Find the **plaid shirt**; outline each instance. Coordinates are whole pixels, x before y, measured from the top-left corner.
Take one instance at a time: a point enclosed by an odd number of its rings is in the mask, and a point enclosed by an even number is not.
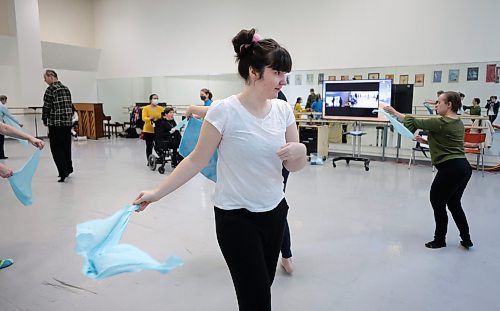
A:
[[[49,85],[44,95],[44,104],[42,112],[42,119],[44,124],[48,126],[72,126],[73,107],[70,90],[60,82],[57,81]]]

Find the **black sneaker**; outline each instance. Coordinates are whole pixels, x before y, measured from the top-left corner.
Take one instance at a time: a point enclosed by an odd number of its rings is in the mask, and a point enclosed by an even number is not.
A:
[[[472,247],[473,247],[473,242],[470,240],[462,240],[461,242],[460,240],[460,244],[465,248],[468,249]]]
[[[446,247],[446,242],[442,241],[433,240],[425,244],[425,245],[427,248],[436,249],[444,247]]]

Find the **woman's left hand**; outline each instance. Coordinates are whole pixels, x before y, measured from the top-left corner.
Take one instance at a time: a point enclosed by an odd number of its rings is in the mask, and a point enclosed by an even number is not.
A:
[[[296,142],[290,142],[288,143],[287,143],[283,146],[277,151],[277,154],[282,161],[292,161],[306,156],[306,148],[304,144]]]

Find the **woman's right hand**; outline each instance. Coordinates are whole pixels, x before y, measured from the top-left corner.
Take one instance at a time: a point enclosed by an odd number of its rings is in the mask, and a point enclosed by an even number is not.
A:
[[[140,212],[142,211],[151,203],[158,201],[159,199],[157,196],[155,191],[142,191],[136,198],[133,203],[133,204],[138,205],[141,207],[135,212]]]
[[[383,107],[383,110],[388,113],[392,115],[395,115],[397,112],[393,107],[388,105],[388,106]]]

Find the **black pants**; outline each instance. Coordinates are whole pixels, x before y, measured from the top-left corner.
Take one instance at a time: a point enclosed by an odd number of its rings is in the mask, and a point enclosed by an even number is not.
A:
[[[237,297],[240,311],[271,311],[271,288],[274,278],[283,234],[284,224],[287,214],[288,206],[284,198],[276,208],[270,211],[261,213],[251,212],[245,209],[240,209],[227,211],[214,207],[217,238],[220,248],[230,271]]]
[[[155,136],[154,133],[143,133],[143,136],[146,143],[146,155],[148,161],[149,159],[149,157],[152,153]]]
[[[49,135],[51,152],[58,171],[60,177],[67,177],[69,173],[73,172],[72,160],[71,147],[71,126],[49,126]]]
[[[446,237],[448,220],[446,206],[447,206],[459,230],[461,236],[463,240],[470,240],[469,229],[466,217],[461,204],[461,200],[463,193],[472,174],[472,170],[469,162],[465,159],[452,159],[436,165],[438,171],[434,180],[431,186],[430,195],[430,199],[434,212],[434,216],[436,225],[435,234],[435,240],[444,242]]]
[[[281,247],[281,253],[283,258],[290,258],[292,257],[291,246],[291,242],[289,226],[286,218],[285,220],[285,225],[284,230],[283,239]],[[285,167],[282,168],[283,184],[284,182],[283,192],[285,192],[286,188],[287,181],[290,173]]]
[[[5,156],[4,150],[4,146],[5,136],[1,134],[0,135],[0,158],[4,158]]]
[[[491,123],[493,124],[497,116],[496,114],[494,115],[490,115],[488,116]]]

